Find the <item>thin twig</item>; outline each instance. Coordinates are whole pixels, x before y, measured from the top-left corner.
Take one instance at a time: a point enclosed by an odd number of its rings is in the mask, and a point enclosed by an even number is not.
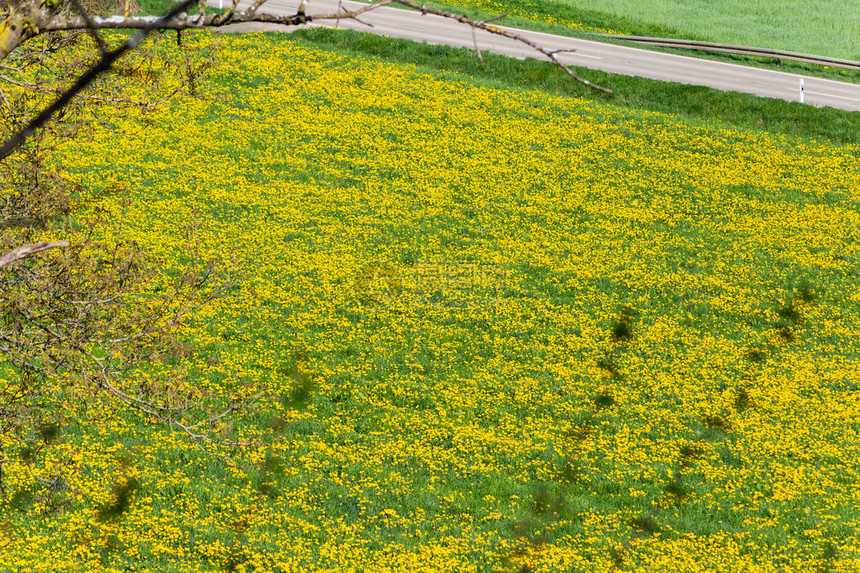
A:
[[[104,54],[106,52],[107,46],[99,34],[97,28],[84,7],[80,4],[79,0],[70,0],[71,3],[75,10],[79,13],[86,23],[86,28],[91,37],[93,38],[97,45],[100,53]],[[126,2],[126,12],[128,5]]]
[[[481,24],[486,24],[500,20],[507,17],[508,15],[509,14],[505,13],[486,20],[480,21],[478,22]]]

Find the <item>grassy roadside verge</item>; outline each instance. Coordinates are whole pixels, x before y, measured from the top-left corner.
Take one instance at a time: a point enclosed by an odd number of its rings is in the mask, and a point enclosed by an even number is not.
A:
[[[484,52],[484,63],[480,62],[471,50],[436,46],[348,31],[339,31],[317,28],[297,31],[293,35],[300,43],[352,52],[385,60],[412,64],[430,69],[466,74],[487,82],[508,87],[543,90],[552,93],[575,94],[591,100],[673,114],[709,122],[718,121],[742,127],[758,129],[775,134],[798,135],[816,139],[826,139],[840,143],[860,144],[860,118],[857,113],[829,108],[815,108],[794,103],[701,87],[624,76],[580,68],[580,73],[596,83],[610,87],[615,93],[610,96],[576,85],[554,64],[532,60],[518,60]]]
[[[843,81],[860,82],[860,72],[787,61],[778,62],[772,59],[650,46],[598,35],[602,33],[672,38],[736,44],[850,58],[850,54],[831,45],[816,49],[813,45],[784,43],[773,40],[765,30],[758,36],[747,38],[727,35],[719,31],[712,33],[699,33],[688,27],[677,27],[584,8],[564,2],[532,2],[528,0],[520,0],[495,6],[493,2],[462,0],[458,3],[444,2],[427,2],[428,6],[459,13],[464,13],[477,20],[483,20],[507,15],[499,24],[507,26],[566,36],[579,37],[609,43],[656,51],[801,74]]]
[[[843,11],[843,5],[832,0],[809,2],[791,0],[775,4],[764,0],[724,0],[715,3],[704,0],[693,0],[681,3],[668,0],[592,0],[588,2],[577,0],[440,0],[434,5],[454,10],[473,10],[481,13],[481,17],[506,13],[526,27],[545,25],[587,31],[611,31],[615,33],[682,38],[789,50],[852,59],[860,58],[860,54],[852,40],[860,28],[860,18]]]

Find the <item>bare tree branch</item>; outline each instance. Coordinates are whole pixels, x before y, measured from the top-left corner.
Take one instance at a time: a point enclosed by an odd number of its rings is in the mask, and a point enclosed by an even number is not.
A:
[[[34,243],[21,246],[0,256],[0,268],[3,268],[16,261],[43,251],[54,248],[68,247],[70,242],[64,241],[44,242]]]
[[[164,28],[178,15],[184,13],[196,0],[184,0],[165,15],[156,19],[150,23],[116,49],[103,53],[99,61],[76,80],[74,85],[62,94],[58,99],[29,122],[27,126],[16,133],[4,143],[0,151],[0,159],[4,159],[36,130],[70,102],[75,95],[81,91],[95,79],[100,74],[110,69],[114,62],[128,51],[137,47],[140,43],[151,31]],[[0,30],[0,38],[2,38],[2,30]],[[87,22],[83,22],[85,28]]]
[[[508,38],[521,43],[530,47],[555,63],[560,67],[574,80],[586,86],[608,94],[612,94],[611,90],[593,83],[577,75],[566,65],[556,57],[556,52],[548,49],[533,41],[517,33],[504,29],[488,25],[488,21],[476,21],[464,15],[452,13],[418,4],[410,0],[392,0],[393,3],[419,10],[424,14],[431,14],[455,20],[476,29],[483,30],[492,34]]]

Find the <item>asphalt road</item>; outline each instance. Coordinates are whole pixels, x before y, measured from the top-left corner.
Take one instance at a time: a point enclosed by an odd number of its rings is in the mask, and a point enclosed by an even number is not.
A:
[[[806,104],[822,107],[827,106],[860,112],[860,85],[751,67],[713,61],[529,31],[510,29],[547,48],[553,50],[575,50],[571,53],[560,54],[559,59],[569,65],[626,75],[709,87],[726,91],[733,91],[799,102],[801,77],[804,84],[804,100]],[[321,21],[311,24],[355,30],[430,43],[474,48],[472,28],[449,19],[395,8],[384,7],[365,14],[360,18],[365,24],[353,20]],[[542,55],[524,44],[482,31],[477,31],[475,38],[480,49],[518,58],[534,57],[545,60]],[[259,12],[281,15],[295,14],[300,0],[269,0]],[[309,0],[306,13],[310,15],[337,13],[339,0]],[[286,27],[260,24],[238,24],[234,31],[290,29]],[[355,9],[363,5],[356,2],[342,2],[344,9]],[[250,0],[241,0],[240,9],[250,5]],[[218,6],[220,0],[209,0],[209,5]]]

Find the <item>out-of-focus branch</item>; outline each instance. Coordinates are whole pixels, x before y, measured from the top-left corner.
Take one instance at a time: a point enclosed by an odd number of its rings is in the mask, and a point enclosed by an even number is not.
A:
[[[60,95],[58,99],[29,122],[27,126],[17,132],[0,147],[0,160],[8,157],[11,152],[25,141],[32,133],[46,122],[56,113],[65,107],[74,97],[94,80],[97,76],[111,68],[114,62],[131,49],[135,49],[151,31],[158,29],[162,29],[177,16],[184,13],[194,4],[196,0],[184,0],[163,16],[142,27],[140,31],[114,50],[103,52],[98,62],[77,79],[73,86]],[[88,27],[88,22],[81,17],[82,27]],[[2,44],[2,29],[0,29],[0,44]]]
[[[63,241],[43,242],[29,244],[18,247],[0,256],[0,268],[3,268],[16,261],[49,249],[55,248],[68,247],[70,242],[64,240]]]
[[[50,16],[47,6],[38,0],[31,1],[10,7],[5,19],[0,24],[0,60],[4,59],[7,55],[24,42],[35,35],[43,20]]]

